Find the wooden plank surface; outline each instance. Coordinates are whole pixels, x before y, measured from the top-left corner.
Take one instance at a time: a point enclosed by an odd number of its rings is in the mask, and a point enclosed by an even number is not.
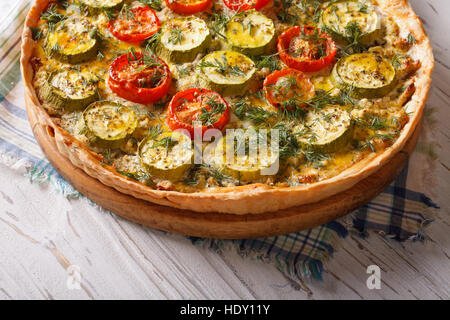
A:
[[[450,2],[446,0],[412,0],[413,5],[425,23],[425,27],[433,42],[436,64],[422,137],[410,165],[411,169],[418,173],[407,182],[426,187],[427,193],[442,207],[440,215],[427,231],[429,238],[425,243],[397,243],[373,234],[366,240],[350,236],[327,266],[330,272],[325,274],[323,282],[304,281],[300,285],[286,278],[272,266],[242,258],[231,252],[219,253],[193,245],[183,237],[170,235],[134,224],[96,208],[83,201],[65,199],[49,188],[28,183],[23,171],[10,169],[0,165],[0,299],[33,298],[53,299],[138,298],[207,298],[230,299],[236,298],[253,299],[359,299],[364,298],[387,299],[450,299],[450,293],[450,144],[450,113],[448,109],[450,102],[450,38],[447,34],[450,30]],[[380,265],[382,281],[381,290],[369,290],[366,286],[366,267],[372,264]],[[81,285],[79,289],[71,285],[69,276],[73,271],[81,273]],[[9,1],[1,1],[1,13],[6,14]]]

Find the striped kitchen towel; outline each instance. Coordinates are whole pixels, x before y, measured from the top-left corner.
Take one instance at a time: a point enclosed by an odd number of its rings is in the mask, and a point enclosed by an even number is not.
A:
[[[370,230],[374,230],[400,241],[409,239],[416,240],[423,240],[423,229],[431,220],[432,214],[437,207],[432,201],[423,194],[405,188],[409,169],[405,169],[391,186],[371,202],[344,219],[336,221],[308,230],[281,236],[256,239],[228,240],[214,240],[191,238],[192,243],[206,245],[216,250],[234,250],[241,255],[276,264],[281,271],[293,278],[297,276],[312,276],[319,279],[324,268],[324,263],[337,248],[340,239],[345,237],[350,229],[364,235]],[[19,60],[20,56],[20,38],[23,24],[30,5],[30,1],[17,1],[13,6],[12,10],[0,24],[0,163],[15,167],[25,167],[32,182],[49,183],[64,195],[72,198],[80,196],[51,166],[45,158],[34,138],[26,114],[23,93],[24,89],[20,74]]]

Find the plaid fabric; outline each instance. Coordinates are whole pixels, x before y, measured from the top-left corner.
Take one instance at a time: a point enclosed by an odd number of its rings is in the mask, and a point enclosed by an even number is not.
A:
[[[408,239],[423,240],[422,228],[430,222],[431,213],[436,206],[431,200],[421,193],[406,189],[406,184],[408,171],[406,168],[391,186],[378,197],[351,215],[352,222],[335,221],[312,229],[281,236],[256,239],[228,240],[212,240],[192,238],[192,243],[206,245],[216,250],[234,250],[244,256],[276,264],[278,268],[289,276],[312,276],[320,279],[326,261],[336,249],[341,238],[345,237],[350,229],[357,230],[362,236],[366,235],[368,230],[374,230],[401,241]],[[76,197],[80,196],[51,166],[44,157],[34,138],[27,119],[23,97],[23,83],[20,76],[19,64],[20,52],[20,37],[24,20],[30,6],[29,1],[18,1],[12,10],[0,24],[0,162],[12,167],[26,166],[31,182],[50,183],[67,197]]]

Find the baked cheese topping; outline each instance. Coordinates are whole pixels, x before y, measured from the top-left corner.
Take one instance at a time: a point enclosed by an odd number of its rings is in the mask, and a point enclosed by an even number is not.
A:
[[[107,24],[119,15],[130,17],[130,9],[145,5],[140,1],[105,0],[68,0],[49,7],[34,30],[37,43],[34,85],[43,106],[63,128],[103,158],[102,163],[151,187],[184,192],[202,192],[224,187],[261,183],[277,188],[313,183],[333,177],[370,155],[382,152],[394,143],[409,119],[406,107],[415,89],[415,75],[421,63],[408,56],[415,43],[414,35],[401,32],[394,19],[381,11],[376,0],[304,1],[300,3],[278,0],[258,11],[231,12],[221,1],[215,2],[211,8],[195,15],[180,15],[172,12],[162,0],[160,11],[155,12],[162,26],[159,31],[141,43],[128,43],[120,41],[111,34]],[[278,106],[269,102],[262,87],[266,77],[277,70],[289,68],[280,60],[276,45],[278,36],[289,28],[303,25],[322,27],[336,41],[338,52],[333,62],[319,72],[307,73],[316,91],[305,96],[301,87],[292,85],[292,79],[283,75],[273,83],[278,98],[286,103]],[[205,88],[219,93],[229,106],[229,120],[223,129],[223,141],[206,141],[197,147],[185,134],[169,130],[167,107],[174,94],[190,88]],[[135,52],[154,53],[169,66],[173,80],[167,95],[153,104],[144,105],[121,98],[111,90],[108,78],[110,65],[117,57]],[[234,133],[227,133],[227,129],[241,129],[246,132],[278,131],[277,139],[267,138],[268,152],[247,153],[252,147],[251,139],[225,143]],[[294,55],[311,48],[306,48],[303,34],[289,42],[289,50]],[[203,165],[193,164],[194,148],[213,152]],[[202,111],[201,115],[208,124],[219,118],[212,107]],[[238,150],[226,158],[231,145]],[[184,4],[196,4],[196,0],[180,0]],[[187,113],[183,123],[193,124]],[[161,75],[156,72],[147,76],[157,78]],[[276,140],[276,149],[270,145]]]

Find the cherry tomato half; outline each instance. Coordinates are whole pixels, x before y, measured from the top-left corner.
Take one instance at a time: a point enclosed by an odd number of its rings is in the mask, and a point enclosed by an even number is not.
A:
[[[148,7],[137,7],[132,9],[122,10],[115,19],[108,22],[108,28],[115,37],[120,40],[133,43],[142,41],[149,37],[158,31],[160,27],[160,23],[155,11],[154,11]]]
[[[109,71],[109,78],[108,82],[111,90],[121,97],[130,101],[138,103],[147,104],[155,102],[167,94],[172,82],[170,71],[166,63],[157,57],[149,54],[144,54],[140,52],[128,52],[115,59],[110,66]]]
[[[222,130],[229,120],[230,116],[230,112],[228,104],[218,93],[210,90],[198,88],[191,88],[177,93],[172,99],[168,108],[168,118],[167,123],[171,130],[182,129],[188,130],[193,140],[194,138],[194,121],[199,121],[202,125],[202,137],[207,129],[216,128],[214,129]]]
[[[289,110],[305,107],[307,101],[315,95],[315,89],[310,79],[300,71],[293,69],[284,69],[282,70],[276,71],[266,77],[263,87],[265,92],[266,100],[276,107]]]
[[[333,60],[337,52],[336,45],[331,36],[312,26],[296,26],[287,30],[278,37],[277,49],[278,49],[281,60],[291,68],[294,68],[303,72],[316,72],[328,66]]]
[[[166,5],[173,11],[180,14],[188,15],[193,14],[204,11],[205,10],[209,7],[210,7],[212,0],[165,0]]]
[[[260,9],[267,4],[270,0],[224,0],[224,4],[230,9],[237,12],[240,12],[252,9],[258,10]]]

